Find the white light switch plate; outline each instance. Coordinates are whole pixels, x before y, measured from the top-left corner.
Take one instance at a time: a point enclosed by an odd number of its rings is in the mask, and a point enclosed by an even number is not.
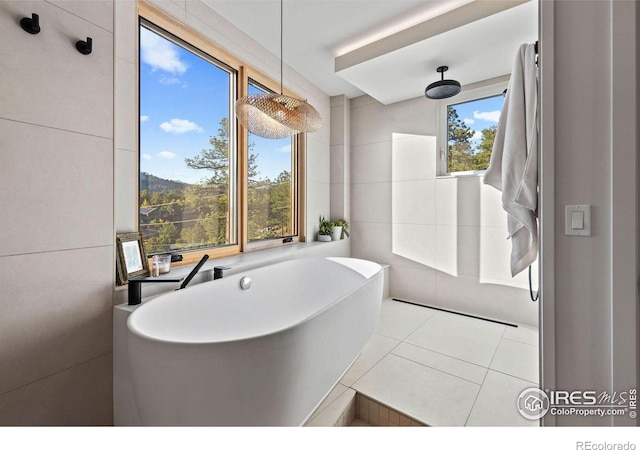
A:
[[[591,228],[590,205],[565,205],[565,235],[578,236],[591,236]],[[573,228],[572,225],[577,225],[578,221],[574,220],[574,213],[582,211],[583,217],[583,228]]]

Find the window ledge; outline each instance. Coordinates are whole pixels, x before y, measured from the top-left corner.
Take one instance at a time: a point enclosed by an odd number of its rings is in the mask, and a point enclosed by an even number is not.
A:
[[[436,179],[462,178],[469,177],[483,177],[485,174],[486,170],[481,171],[467,172],[462,172],[452,173],[445,175],[440,175],[436,176]]]
[[[207,261],[189,285],[193,285],[213,280],[213,269],[217,266],[225,266],[231,268],[224,272],[226,276],[287,260],[315,257],[342,256],[350,256],[350,239],[346,238],[339,241],[321,242],[316,241],[303,243],[284,244],[280,247],[265,249]],[[177,286],[172,283],[148,283],[142,285],[143,295],[143,301],[153,296],[174,290]],[[192,264],[170,269],[169,276],[176,277],[187,276],[196,265]],[[117,305],[127,301],[127,286],[116,286],[113,305]]]

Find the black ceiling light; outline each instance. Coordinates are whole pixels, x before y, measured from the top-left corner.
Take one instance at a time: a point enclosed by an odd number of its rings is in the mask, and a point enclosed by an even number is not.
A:
[[[425,90],[425,97],[432,99],[444,99],[457,95],[461,90],[461,86],[459,82],[454,80],[444,80],[444,72],[448,70],[448,66],[441,66],[437,68],[437,72],[441,73],[442,79],[430,84]]]

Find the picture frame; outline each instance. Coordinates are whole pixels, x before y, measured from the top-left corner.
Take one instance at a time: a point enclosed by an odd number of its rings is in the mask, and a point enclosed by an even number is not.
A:
[[[138,232],[131,233],[117,234],[116,239],[117,254],[116,263],[117,280],[119,285],[127,284],[128,279],[140,276],[149,276],[149,270],[148,261],[144,247],[142,233]]]

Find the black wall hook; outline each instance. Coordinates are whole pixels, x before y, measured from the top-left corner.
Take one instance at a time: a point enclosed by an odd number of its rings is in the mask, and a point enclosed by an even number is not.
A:
[[[30,18],[26,17],[21,19],[20,24],[23,29],[27,32],[31,34],[37,34],[40,32],[39,19],[39,15],[32,12],[32,17]]]
[[[92,50],[92,38],[88,37],[87,38],[86,42],[81,40],[76,42],[76,47],[79,52],[85,55],[91,54]]]

